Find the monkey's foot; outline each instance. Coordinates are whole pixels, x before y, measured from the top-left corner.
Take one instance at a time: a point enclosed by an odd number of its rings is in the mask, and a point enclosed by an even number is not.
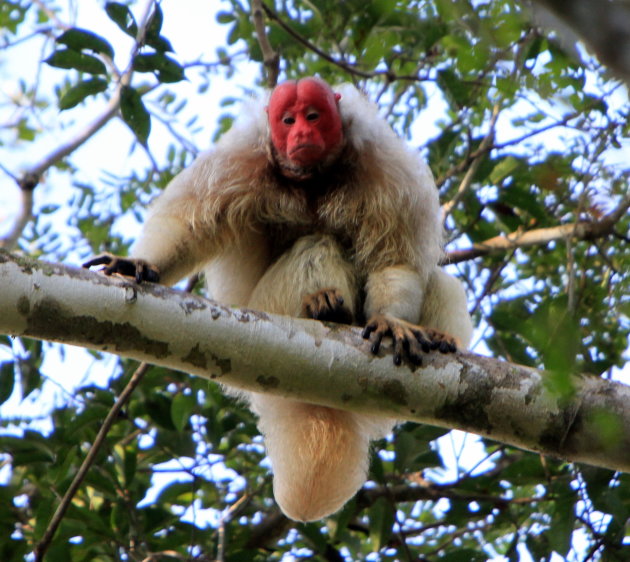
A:
[[[159,282],[160,275],[158,269],[154,266],[141,259],[124,258],[107,253],[103,253],[84,263],[82,267],[88,268],[99,265],[105,265],[100,271],[106,275],[119,274],[128,277],[133,277],[139,283],[146,281],[155,283]]]
[[[317,320],[348,324],[352,324],[353,318],[351,310],[345,306],[344,298],[338,290],[333,288],[326,288],[305,296],[302,302],[302,315],[308,318],[312,318]]]
[[[387,336],[392,338],[394,351],[393,360],[396,365],[400,365],[404,355],[413,363],[422,364],[422,354],[434,350],[438,350],[443,353],[455,352],[457,348],[455,339],[449,335],[433,329],[426,328],[386,315],[374,315],[367,323],[363,332],[363,337],[368,340],[373,335],[371,350],[373,354],[378,354],[383,337]]]

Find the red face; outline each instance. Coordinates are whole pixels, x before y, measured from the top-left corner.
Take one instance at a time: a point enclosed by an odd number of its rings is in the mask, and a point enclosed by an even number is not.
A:
[[[276,87],[271,96],[267,110],[273,145],[281,157],[291,165],[300,168],[315,166],[325,161],[326,157],[342,144],[343,137],[341,120],[338,109],[339,94],[335,94],[325,82],[314,78],[306,78],[296,82],[286,82]]]

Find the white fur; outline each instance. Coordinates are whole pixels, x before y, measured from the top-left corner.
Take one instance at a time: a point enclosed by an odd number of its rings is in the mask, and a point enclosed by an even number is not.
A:
[[[190,273],[204,267],[210,296],[225,303],[296,316],[301,314],[303,296],[331,286],[341,292],[349,308],[356,313],[361,289],[365,289],[364,316],[381,314],[449,332],[466,345],[472,332],[465,297],[457,281],[438,270],[442,239],[437,192],[430,171],[419,155],[398,138],[369,101],[351,86],[339,87],[342,98],[339,105],[347,144],[346,183],[340,188],[326,192],[314,209],[299,184],[288,190],[275,176],[269,158],[269,135],[263,99],[249,103],[235,126],[212,148],[176,177],[153,206],[142,235],[132,255],[144,259],[159,268],[163,282],[171,284]],[[274,495],[288,517],[304,521],[318,519],[338,510],[364,483],[368,469],[370,440],[386,435],[394,422],[253,392],[246,396],[258,417],[274,472]],[[279,241],[284,235],[286,246],[276,247]]]

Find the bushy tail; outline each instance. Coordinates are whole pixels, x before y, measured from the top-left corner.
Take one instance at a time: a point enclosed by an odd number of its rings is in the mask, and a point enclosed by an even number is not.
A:
[[[265,438],[266,448],[271,461],[274,474],[274,495],[283,512],[292,519],[300,521],[311,521],[320,519],[339,510],[357,491],[365,481],[369,465],[369,451],[370,439],[385,435],[394,422],[383,418],[372,418],[362,415],[277,397],[255,394],[251,396],[251,408],[259,415],[259,427]]]

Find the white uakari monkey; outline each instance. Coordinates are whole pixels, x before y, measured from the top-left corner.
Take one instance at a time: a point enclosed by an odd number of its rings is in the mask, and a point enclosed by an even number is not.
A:
[[[392,337],[394,362],[399,365],[404,357],[416,363],[431,349],[447,353],[469,344],[472,328],[461,284],[438,268],[443,236],[437,190],[428,167],[377,114],[376,107],[350,85],[334,91],[322,79],[306,78],[277,85],[271,94],[265,111],[262,103],[221,138],[216,146],[175,177],[154,205],[130,259],[104,255],[87,262],[85,266],[104,264],[105,274],[121,273],[145,280],[171,284],[203,268],[210,297],[221,302],[280,314],[364,325],[364,338],[371,338],[373,352],[377,354],[383,337]],[[370,440],[384,436],[393,427],[393,420],[354,413],[260,393],[245,393],[251,408],[257,414],[274,474],[274,496],[286,515],[298,521],[317,520],[340,509],[365,482],[368,468]]]

